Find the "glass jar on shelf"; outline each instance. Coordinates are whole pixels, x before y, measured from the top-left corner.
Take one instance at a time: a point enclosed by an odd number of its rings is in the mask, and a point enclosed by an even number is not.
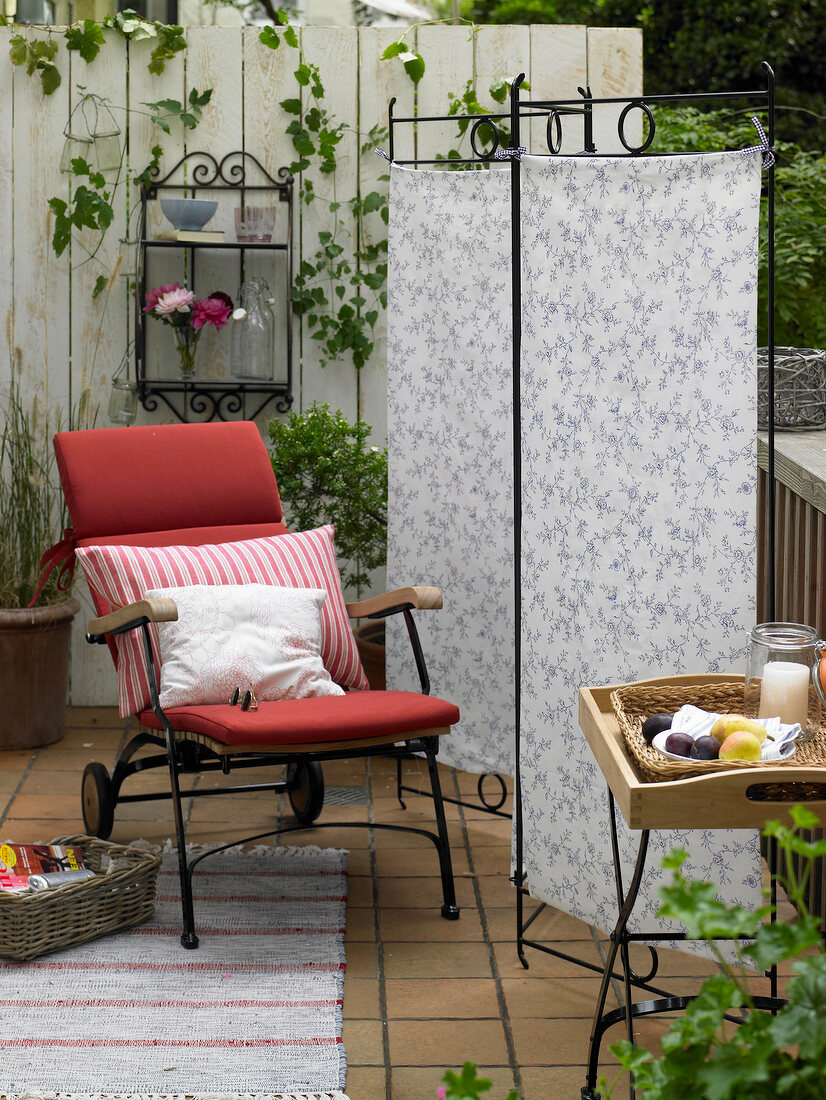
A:
[[[231,347],[231,375],[239,380],[256,381],[270,381],[273,376],[273,320],[271,311],[263,298],[259,279],[251,279],[243,284],[239,293],[240,305],[232,314]]]
[[[748,659],[745,681],[745,700],[747,705],[756,707],[758,718],[779,717],[782,723],[800,724],[802,732],[797,741],[803,742],[815,736],[821,728],[825,698],[823,678],[826,673],[826,662],[823,657],[826,645],[814,628],[802,624],[774,622],[757,625],[750,633]]]

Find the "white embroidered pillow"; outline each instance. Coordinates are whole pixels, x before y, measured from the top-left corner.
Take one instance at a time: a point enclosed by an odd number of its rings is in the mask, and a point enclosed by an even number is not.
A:
[[[243,691],[251,686],[259,702],[345,694],[326,671],[320,656],[320,613],[327,593],[319,589],[287,588],[255,583],[240,585],[193,585],[149,590],[147,597],[173,598],[178,608],[178,621],[159,624],[161,660],[160,701],[162,708],[228,702],[236,685]]]

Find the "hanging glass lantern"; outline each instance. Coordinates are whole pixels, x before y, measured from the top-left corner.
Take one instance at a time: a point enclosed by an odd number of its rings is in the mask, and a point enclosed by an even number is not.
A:
[[[91,135],[94,142],[94,150],[97,168],[99,172],[117,171],[121,163],[121,146],[119,138],[121,132],[110,109],[105,102],[97,97],[90,97],[94,100],[95,118]]]
[[[130,342],[119,365],[112,378],[112,389],[109,402],[108,411],[109,418],[114,426],[128,426],[134,423],[137,413],[137,387],[135,383],[130,381],[128,375],[129,356],[134,343]]]
[[[71,132],[68,126],[64,132],[65,140],[60,162],[60,173],[73,173],[72,162],[75,159],[82,159],[94,167],[92,155],[94,144],[91,137]]]

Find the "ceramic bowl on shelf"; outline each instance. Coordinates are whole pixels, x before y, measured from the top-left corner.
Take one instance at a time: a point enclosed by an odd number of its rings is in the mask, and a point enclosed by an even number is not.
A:
[[[187,231],[197,231],[202,229],[213,216],[217,208],[217,201],[203,200],[184,198],[175,199],[169,198],[161,198],[160,203],[163,214],[172,224],[176,230]]]

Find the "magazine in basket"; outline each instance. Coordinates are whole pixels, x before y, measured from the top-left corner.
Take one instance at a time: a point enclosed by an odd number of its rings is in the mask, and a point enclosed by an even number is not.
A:
[[[23,845],[1,844],[0,849],[0,890],[18,892],[29,890],[28,877],[32,875],[58,871],[79,870],[85,867],[81,848],[42,844],[34,845]]]

